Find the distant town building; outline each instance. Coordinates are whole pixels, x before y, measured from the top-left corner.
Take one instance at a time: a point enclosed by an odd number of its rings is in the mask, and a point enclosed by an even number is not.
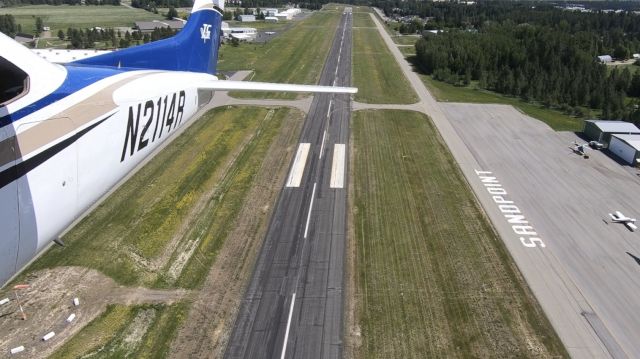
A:
[[[239,15],[237,19],[238,21],[243,22],[255,22],[256,20],[256,19],[255,15]]]
[[[597,56],[597,58],[600,62],[604,63],[608,63],[613,61],[612,57],[609,55],[599,55],[601,56]]]
[[[157,28],[164,28],[168,27],[174,30],[181,30],[184,26],[186,22],[183,20],[179,20],[175,19],[173,20],[164,20],[142,21],[136,21],[134,28],[144,33],[148,33],[152,32]]]
[[[264,8],[266,9],[262,9],[262,13],[263,12],[265,16],[276,16],[274,15],[278,14],[278,9],[274,8]]]

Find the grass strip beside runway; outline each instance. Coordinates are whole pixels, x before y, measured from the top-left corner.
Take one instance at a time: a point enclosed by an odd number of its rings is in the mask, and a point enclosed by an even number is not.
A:
[[[356,318],[362,336],[358,356],[364,358],[547,357],[567,357],[565,350],[503,245],[481,212],[457,165],[430,120],[421,114],[407,111],[357,111],[353,119],[354,156],[354,179],[353,218],[355,233]]]
[[[410,104],[418,101],[417,96],[404,76],[399,66],[382,39],[376,28],[353,28],[353,74],[354,84],[359,90],[355,97],[356,101],[368,103],[391,104]]]

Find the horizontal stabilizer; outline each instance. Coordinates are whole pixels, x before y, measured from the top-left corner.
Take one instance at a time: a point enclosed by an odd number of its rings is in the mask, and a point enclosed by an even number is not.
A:
[[[338,87],[330,86],[308,85],[285,84],[241,81],[216,80],[218,81],[208,81],[199,85],[198,88],[207,89],[218,91],[261,91],[284,92],[298,92],[321,93],[346,93],[353,94],[357,93],[358,89],[351,87]]]
[[[634,231],[638,228],[637,227],[635,224],[631,222],[627,222],[626,224],[628,228],[632,231]]]

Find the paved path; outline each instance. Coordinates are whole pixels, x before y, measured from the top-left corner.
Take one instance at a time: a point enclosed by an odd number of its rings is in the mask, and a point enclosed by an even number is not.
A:
[[[520,241],[489,193],[474,170],[484,170],[448,120],[440,105],[433,97],[398,48],[375,15],[370,14],[386,44],[419,97],[418,105],[423,113],[429,115],[449,148],[478,199],[515,261],[571,356],[577,358],[600,357],[611,357],[610,352],[591,326],[603,327],[598,320],[589,321],[585,313],[594,313],[590,305],[572,279],[567,273],[563,264],[550,250],[543,252],[538,249],[523,251]],[[544,260],[545,266],[541,272],[536,264],[537,259]]]

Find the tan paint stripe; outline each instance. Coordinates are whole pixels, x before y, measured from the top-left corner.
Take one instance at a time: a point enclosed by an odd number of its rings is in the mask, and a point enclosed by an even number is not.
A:
[[[75,105],[57,114],[52,118],[41,122],[16,136],[8,138],[0,142],[0,167],[14,160],[32,152],[58,139],[67,135],[94,120],[98,117],[111,111],[118,106],[113,101],[112,95],[115,90],[125,84],[149,74],[149,73],[133,76],[119,81],[99,91],[82,102]],[[18,146],[15,149],[15,156],[13,152],[13,146],[17,137]]]

